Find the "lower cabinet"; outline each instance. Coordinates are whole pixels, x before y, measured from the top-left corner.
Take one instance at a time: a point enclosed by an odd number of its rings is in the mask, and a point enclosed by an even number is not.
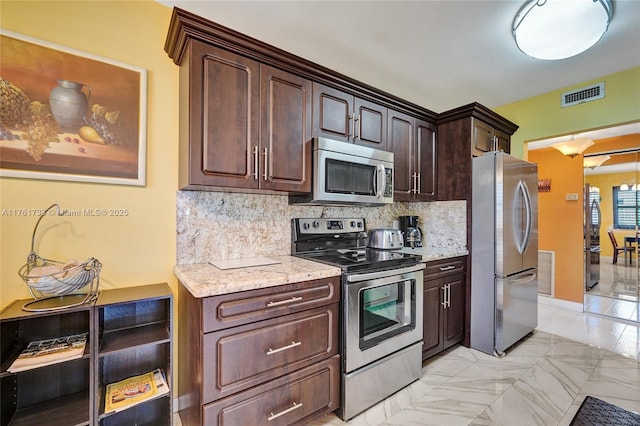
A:
[[[334,277],[255,290],[201,298],[194,297],[184,285],[180,285],[179,380],[180,416],[183,425],[281,425],[302,424],[338,408],[339,401],[340,359],[338,352],[339,307],[340,287],[339,277]]]
[[[424,275],[424,304],[423,327],[423,360],[428,358],[462,341],[464,337],[465,313],[465,275],[466,257],[458,257],[439,261],[428,262]]]

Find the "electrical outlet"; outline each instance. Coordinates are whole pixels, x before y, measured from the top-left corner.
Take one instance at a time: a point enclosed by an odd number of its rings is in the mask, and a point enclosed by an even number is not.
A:
[[[579,198],[579,194],[577,193],[566,193],[565,198],[565,200],[570,201],[577,201]]]

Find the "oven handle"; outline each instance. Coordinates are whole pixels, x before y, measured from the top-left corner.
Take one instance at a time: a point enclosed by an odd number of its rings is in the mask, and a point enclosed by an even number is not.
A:
[[[426,268],[426,265],[423,263],[418,263],[417,265],[409,267],[380,271],[368,273],[347,275],[345,279],[349,282],[355,282],[366,281],[381,278],[392,276],[406,274],[404,273],[416,272]]]

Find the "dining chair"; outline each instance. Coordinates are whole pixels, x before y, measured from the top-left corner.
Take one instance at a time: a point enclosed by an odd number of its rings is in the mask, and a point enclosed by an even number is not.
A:
[[[631,247],[619,246],[614,235],[613,230],[608,230],[608,234],[610,239],[613,246],[613,264],[616,264],[618,259],[618,254],[621,252],[628,252],[629,254],[629,262],[631,265],[631,253],[635,252],[636,247]],[[626,259],[626,253],[625,254]]]

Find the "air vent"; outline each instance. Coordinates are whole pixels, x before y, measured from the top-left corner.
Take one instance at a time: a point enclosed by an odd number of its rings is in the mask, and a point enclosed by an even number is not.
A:
[[[591,86],[579,89],[571,92],[567,92],[562,94],[562,100],[561,104],[562,108],[574,105],[599,99],[604,98],[605,96],[604,82]]]

